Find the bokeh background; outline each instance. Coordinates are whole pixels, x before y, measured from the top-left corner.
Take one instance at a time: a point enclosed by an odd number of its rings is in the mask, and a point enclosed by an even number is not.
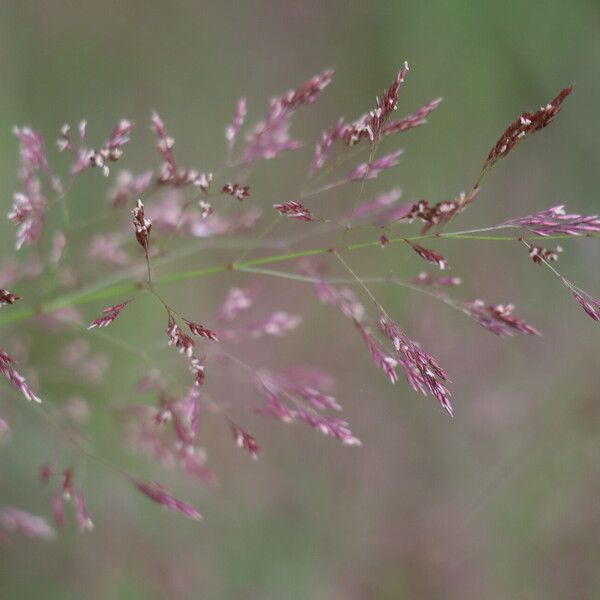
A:
[[[414,394],[402,382],[393,387],[373,367],[356,333],[330,308],[318,304],[307,285],[237,276],[261,284],[270,303],[304,315],[304,326],[285,340],[240,350],[250,359],[281,365],[307,362],[328,368],[337,378],[336,394],[363,446],[349,449],[306,429],[258,419],[247,422],[266,451],[256,464],[234,447],[222,422],[208,417],[201,434],[220,484],[211,488],[190,482],[124,450],[111,406],[132,401],[131,385],[142,369],[130,355],[100,341],[93,347],[108,354],[111,377],[91,390],[52,368],[61,346],[77,334],[38,335],[29,325],[1,330],[3,346],[23,331],[35,343],[31,357],[49,402],[58,405],[74,393],[85,394],[92,412],[85,431],[98,453],[134,472],[171,484],[178,495],[195,503],[206,517],[200,525],[161,511],[111,473],[92,463],[84,465],[6,385],[0,388],[0,409],[14,431],[10,443],[0,448],[0,502],[49,516],[47,493],[36,478],[42,462],[76,465],[97,528],[83,537],[69,527],[52,544],[15,538],[0,546],[0,598],[154,598],[363,600],[519,598],[529,600],[600,597],[599,332],[550,272],[532,264],[519,244],[449,240],[435,244],[465,281],[458,297],[517,303],[517,313],[544,331],[543,339],[498,339],[443,305],[398,288],[377,288],[378,297],[401,324],[441,361],[451,375],[456,417],[451,421],[432,401]],[[294,129],[307,143],[306,151],[261,165],[251,177],[252,201],[265,208],[299,187],[317,134],[341,114],[351,118],[369,108],[406,58],[412,66],[398,107],[402,115],[440,94],[445,100],[427,125],[389,143],[406,148],[399,167],[365,187],[365,196],[398,184],[407,198],[448,199],[471,184],[490,145],[517,113],[538,107],[571,81],[577,86],[556,123],[521,146],[490,175],[476,204],[461,219],[460,229],[489,225],[565,202],[572,211],[597,213],[600,82],[600,5],[592,0],[528,2],[434,1],[222,2],[135,0],[1,2],[0,6],[0,204],[6,213],[17,185],[17,147],[10,127],[30,123],[52,141],[60,124],[88,117],[91,139],[103,139],[118,117],[128,116],[139,124],[122,164],[135,170],[158,162],[146,123],[151,109],[159,109],[175,139],[182,164],[217,170],[224,154],[223,130],[240,95],[248,97],[250,118],[260,117],[269,98],[331,65],[337,76],[318,104],[298,114]],[[597,297],[600,247],[596,240],[566,240],[559,265],[565,274]],[[403,247],[349,254],[353,267],[363,275],[413,276],[423,266]],[[163,290],[170,299],[199,316],[213,310],[226,288],[239,280],[228,274]],[[84,221],[106,210],[106,181],[91,172],[74,188],[70,202],[75,218]],[[163,326],[154,307],[142,305],[115,332],[132,343],[149,344],[161,340]],[[331,214],[349,207],[344,191],[313,200],[311,208]],[[220,392],[238,401],[252,394],[242,377],[236,377]],[[180,267],[221,263],[230,255],[222,251],[198,255]],[[3,221],[0,226],[2,260],[12,257],[13,230]],[[278,235],[298,233],[299,223],[280,227]],[[326,236],[306,245],[328,244]]]

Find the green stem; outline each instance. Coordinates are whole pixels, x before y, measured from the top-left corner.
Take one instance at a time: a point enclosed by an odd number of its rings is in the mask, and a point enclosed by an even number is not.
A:
[[[380,246],[379,239],[335,248],[326,247],[316,248],[263,257],[232,264],[219,265],[154,277],[154,284],[164,284],[197,279],[205,276],[222,273],[229,271],[242,271],[249,268],[289,261],[310,256],[324,255],[334,252],[352,251]],[[109,285],[103,289],[77,291],[44,303],[36,307],[24,308],[4,312],[0,317],[0,325],[18,322],[39,314],[48,313],[61,308],[85,304],[112,297],[129,295],[141,289],[140,282],[132,280],[126,282]],[[518,241],[519,237],[509,236],[493,236],[462,234],[443,233],[394,238],[389,240],[390,244],[403,243],[407,240],[411,241],[446,238],[451,239],[463,239],[497,241]],[[560,239],[570,237],[565,235],[555,236],[529,236],[529,239]]]

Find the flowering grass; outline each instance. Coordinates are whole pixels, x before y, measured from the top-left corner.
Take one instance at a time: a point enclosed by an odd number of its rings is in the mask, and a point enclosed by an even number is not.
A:
[[[397,188],[364,200],[364,183],[399,164],[402,148],[377,156],[382,140],[424,125],[441,102],[438,97],[398,120],[395,115],[409,69],[406,63],[368,111],[351,122],[340,118],[317,139],[304,186],[269,206],[270,215],[264,217],[253,203],[262,193],[252,182],[253,167],[260,161],[277,159],[304,146],[292,133],[293,114],[315,103],[333,79],[333,71],[327,69],[296,88],[271,99],[261,120],[245,128],[247,100],[238,99],[230,125],[225,126],[226,157],[223,166],[210,172],[181,166],[165,122],[155,111],[149,119],[161,163],[136,175],[126,170],[118,172],[108,193],[107,217],[79,225],[71,223],[69,192],[75,180],[89,169],[113,178],[116,163],[124,163],[134,123],[123,118],[98,148],[87,147],[85,122],[60,127],[55,148],[71,158],[66,179],[53,172],[42,135],[27,126],[14,128],[20,150],[20,185],[7,216],[16,228],[15,250],[28,256],[18,263],[0,291],[0,325],[12,325],[16,336],[29,325],[57,329],[81,337],[62,349],[62,368],[80,373],[91,386],[104,376],[103,359],[90,352],[95,337],[132,314],[142,302],[156,302],[163,311],[163,324],[148,323],[174,351],[185,375],[169,361],[153,361],[135,339],[108,338],[138,357],[149,369],[136,386],[141,400],[116,410],[127,447],[206,484],[215,480],[201,444],[200,421],[211,414],[220,419],[233,443],[254,460],[269,453],[247,428],[250,412],[287,424],[298,423],[349,446],[361,445],[349,423],[337,416],[343,405],[332,395],[333,378],[321,368],[295,365],[283,370],[243,361],[236,353],[236,343],[246,339],[258,344],[267,336],[284,338],[302,326],[302,315],[291,314],[285,305],[264,315],[257,287],[232,287],[218,308],[198,319],[184,314],[162,294],[170,284],[237,272],[304,282],[314,289],[311,298],[333,307],[344,319],[328,321],[329,336],[345,325],[355,330],[365,356],[395,385],[401,378],[415,391],[432,398],[451,416],[451,375],[409,334],[410,324],[399,325],[369,287],[374,282],[396,285],[438,299],[498,336],[542,334],[514,312],[512,303],[490,303],[480,299],[458,300],[447,291],[462,284],[458,276],[439,276],[439,270],[458,269],[434,248],[439,239],[500,242],[524,245],[532,262],[555,274],[587,316],[600,321],[600,301],[575,285],[549,263],[557,261],[559,251],[532,242],[600,234],[599,218],[566,213],[563,206],[476,229],[458,231],[455,223],[478,198],[486,177],[521,141],[552,123],[573,88],[567,87],[537,111],[523,113],[504,130],[485,158],[479,177],[467,191],[439,202],[417,199],[403,203]],[[133,488],[155,503],[195,520],[202,518],[195,507],[174,497],[162,484],[141,479],[94,455],[47,406],[55,402],[44,394],[43,385],[28,384],[8,350],[0,349],[0,372],[9,385],[28,400],[40,403],[39,412],[83,457],[95,460],[131,482]],[[404,280],[357,274],[351,263],[353,253],[378,246],[385,253],[392,244],[417,255],[435,270]],[[70,504],[80,532],[93,527],[81,490],[73,485],[73,467],[44,465],[39,475],[43,484],[54,489],[48,498],[56,528],[67,526],[65,503]],[[211,376],[226,363],[235,366],[257,393],[240,409],[212,397]],[[241,239],[241,252],[236,259],[186,271],[171,269],[172,263],[202,251],[211,240]],[[0,529],[49,540],[55,530],[41,518],[10,506],[0,511]],[[339,187],[350,200],[343,214],[332,214],[318,196]],[[20,285],[44,273],[54,281],[53,291],[26,296]],[[107,266],[118,271],[83,283],[88,272],[79,259],[83,255],[98,271]],[[297,221],[298,238],[277,237],[274,231],[286,219]],[[80,427],[83,401],[62,407]],[[305,242],[314,234],[329,235],[329,245],[311,247]],[[348,273],[344,279],[329,276],[332,262]],[[62,226],[51,231],[53,207],[60,211]],[[252,251],[270,246],[277,250],[251,259]],[[354,230],[370,237],[360,243],[349,240]],[[176,250],[163,245],[164,239],[182,240]],[[0,417],[1,430],[10,432],[10,424]],[[87,229],[83,247],[76,233]],[[264,268],[287,263],[286,271]],[[499,231],[516,230],[515,235],[497,235]],[[27,365],[36,383],[35,365]]]

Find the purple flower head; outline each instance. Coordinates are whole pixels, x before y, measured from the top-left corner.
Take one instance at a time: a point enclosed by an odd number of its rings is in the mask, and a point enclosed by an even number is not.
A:
[[[147,256],[148,252],[149,238],[152,226],[152,221],[144,216],[144,205],[140,199],[138,199],[136,207],[132,212],[134,229],[137,241],[142,246]]]
[[[283,204],[274,204],[273,208],[278,211],[282,215],[284,215],[292,219],[308,222],[319,220],[312,214],[310,210],[298,202],[294,201],[290,201]]]
[[[344,120],[342,116],[338,121],[336,125],[322,132],[320,140],[316,144],[312,161],[311,166],[310,176],[314,176],[314,174],[324,166],[332,151],[335,141],[341,138],[341,136],[344,130]]]
[[[384,91],[381,97],[376,98],[376,106],[368,113],[362,116],[352,124],[344,127],[340,135],[346,145],[352,146],[358,143],[361,139],[366,138],[372,144],[379,138],[385,123],[396,108],[400,89],[409,68],[406,61],[403,66],[399,71],[396,77],[388,89]]]
[[[190,371],[194,377],[195,385],[199,387],[204,385],[205,379],[205,367],[199,359],[195,357],[192,357],[189,362],[189,367]]]
[[[586,313],[595,321],[600,321],[600,299],[593,298],[589,294],[578,288],[570,281],[566,278],[561,276],[562,281],[572,296]]]
[[[506,221],[501,226],[522,228],[528,230],[537,235],[545,236],[554,235],[571,235],[576,236],[583,235],[587,235],[600,232],[600,220],[596,215],[588,216],[582,216],[578,214],[567,214],[563,205],[559,205],[535,214]]]
[[[298,419],[302,421],[314,429],[326,436],[332,437],[340,441],[345,445],[353,445],[360,446],[361,442],[351,431],[347,422],[340,419],[311,411],[298,410]]]
[[[441,255],[432,250],[426,248],[420,245],[414,243],[406,239],[407,242],[419,256],[425,260],[430,263],[438,266],[442,271],[448,267],[448,263],[446,259]]]
[[[149,186],[154,173],[150,170],[145,171],[135,177],[130,171],[124,170],[118,173],[115,185],[109,193],[109,199],[113,208],[124,206],[129,203],[132,199],[140,196]]]
[[[491,166],[498,160],[509,153],[519,141],[531,134],[544,128],[554,120],[560,111],[562,103],[573,90],[573,86],[568,86],[547,104],[534,113],[525,112],[514,120],[506,129],[502,134],[494,146],[490,150],[486,161],[484,165],[484,169]]]
[[[450,393],[445,384],[449,382],[448,376],[433,357],[422,350],[418,344],[408,338],[404,332],[394,323],[382,315],[379,320],[379,326],[383,334],[392,344],[395,350],[399,365],[403,369],[406,379],[414,390],[425,394],[431,394],[437,399],[442,407],[452,416],[453,409],[449,399]]]
[[[409,130],[428,123],[426,117],[440,105],[442,98],[436,98],[418,109],[411,114],[399,120],[388,122],[383,128],[383,135],[385,136]]]
[[[110,136],[100,149],[88,150],[83,146],[83,142],[85,134],[85,122],[80,122],[80,139],[81,143],[78,152],[76,161],[72,168],[72,173],[77,174],[89,167],[99,167],[102,171],[103,175],[108,176],[110,173],[109,163],[117,161],[123,154],[123,149],[130,139],[130,134],[133,128],[133,123],[127,119],[121,119],[114,128]],[[68,140],[68,129],[63,128],[60,134],[64,137],[59,138],[59,148],[70,149],[73,147]]]
[[[137,489],[151,500],[167,509],[181,514],[194,520],[200,520],[203,516],[191,505],[175,498],[166,488],[158,483],[152,481],[134,480],[134,484]]]
[[[22,127],[13,127],[13,133],[20,143],[20,157],[23,169],[29,172],[40,171],[48,173],[49,169],[43,137],[38,132],[27,126]]]
[[[232,196],[242,202],[246,197],[250,196],[250,189],[248,185],[243,185],[236,183],[226,183],[222,189],[222,193],[227,194]]]
[[[8,290],[0,288],[0,306],[11,304],[21,299],[21,297],[11,293]]]
[[[237,103],[234,115],[230,125],[228,125],[225,131],[225,137],[228,144],[228,147],[230,154],[233,150],[238,133],[243,125],[246,113],[246,98],[240,98]]]
[[[163,121],[157,112],[153,112],[151,116],[151,129],[158,139],[156,146],[164,161],[160,169],[158,176],[158,184],[173,186],[177,188],[191,185],[197,187],[203,191],[207,190],[212,180],[212,173],[204,174],[195,169],[181,168],[176,163],[173,151],[175,141],[173,137],[169,136]]]
[[[41,539],[49,541],[55,539],[55,531],[45,518],[13,507],[0,508],[0,525],[6,532],[18,532],[27,537]]]
[[[254,291],[249,288],[239,288],[235,287],[230,289],[225,299],[219,312],[219,319],[227,321],[233,320],[242,312],[249,309],[253,305],[256,294]]]
[[[180,353],[184,354],[188,358],[192,358],[193,349],[195,344],[192,338],[183,332],[170,313],[169,312],[168,321],[168,325],[166,331],[169,346],[173,346],[178,349]]]
[[[516,331],[528,335],[542,336],[539,331],[526,323],[521,319],[512,315],[514,309],[514,305],[510,304],[505,305],[501,304],[489,305],[481,300],[477,299],[476,300],[465,302],[463,306],[466,314],[478,321],[482,326],[498,336],[511,336]]]
[[[242,152],[242,161],[247,165],[260,158],[273,159],[283,152],[297,149],[303,146],[300,142],[290,137],[289,131],[291,123],[290,119],[292,114],[299,106],[315,102],[323,89],[330,83],[333,75],[333,70],[326,70],[312,78],[299,87],[271,100],[266,117],[251,130],[246,139],[246,144]]]
[[[28,194],[20,193],[15,194],[12,208],[7,217],[12,223],[18,227],[15,248],[19,251],[23,245],[30,245],[40,238],[43,231],[45,218],[47,207],[47,201],[42,195],[40,190],[39,181],[36,179],[29,182],[28,190]]]
[[[86,507],[84,497],[82,492],[78,490],[73,492],[72,498],[72,502],[78,529],[80,533],[93,529],[94,525]]]
[[[26,399],[37,403],[41,403],[40,399],[32,390],[27,383],[25,379],[16,369],[16,363],[7,353],[0,349],[0,373],[17,389],[24,395]]]
[[[103,316],[96,319],[88,326],[88,330],[105,327],[109,325],[119,316],[122,311],[132,300],[129,300],[122,303],[116,305],[110,306],[102,310]]]
[[[360,181],[364,179],[375,179],[381,171],[394,167],[399,163],[398,159],[404,151],[400,149],[373,161],[369,162],[365,162],[358,165],[347,176],[346,181]]]
[[[218,341],[218,337],[216,333],[210,329],[204,326],[197,323],[186,320],[185,321],[189,328],[192,333],[198,336],[207,338],[214,341]]]
[[[250,455],[255,461],[262,452],[262,450],[253,436],[242,428],[231,421],[230,422],[230,426],[236,445]]]
[[[358,325],[358,328],[365,343],[370,351],[373,362],[377,368],[381,369],[387,376],[390,380],[392,384],[396,383],[398,380],[396,369],[398,362],[395,358],[387,354],[378,340],[372,335],[368,329],[362,326]]]
[[[544,261],[553,262],[558,261],[558,254],[562,252],[562,246],[557,246],[555,250],[552,250],[541,246],[535,245],[529,245],[529,255],[532,260],[535,264],[542,265]]]
[[[404,220],[408,222],[415,220],[419,220],[425,224],[421,231],[425,233],[435,226],[440,226],[449,221],[458,211],[464,196],[463,194],[456,200],[442,201],[430,207],[428,200],[420,200],[412,205],[407,211],[403,210],[395,220]]]

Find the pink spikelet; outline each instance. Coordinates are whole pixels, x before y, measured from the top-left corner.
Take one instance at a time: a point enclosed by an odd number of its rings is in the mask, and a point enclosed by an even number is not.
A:
[[[286,216],[292,219],[308,222],[320,220],[312,214],[310,210],[298,202],[294,201],[288,201],[287,203],[281,204],[274,204],[273,208],[282,215]]]
[[[51,495],[50,500],[50,505],[54,521],[57,527],[63,529],[66,525],[66,516],[63,497],[61,492],[58,490]]]
[[[24,245],[29,245],[38,240],[43,232],[48,202],[43,193],[40,178],[40,173],[49,180],[52,187],[56,192],[63,191],[60,182],[51,173],[49,168],[42,136],[29,127],[14,127],[13,132],[20,144],[19,148],[20,162],[19,178],[22,186],[22,191],[15,194],[12,208],[7,217],[17,228],[17,233],[15,246],[18,251]]]
[[[133,123],[126,119],[121,119],[114,128],[109,138],[99,150],[94,150],[90,151],[88,156],[89,166],[100,168],[106,177],[110,174],[108,163],[116,161],[123,155],[123,147],[130,141],[130,134],[133,127]]]
[[[314,103],[322,91],[331,81],[333,74],[333,70],[326,70],[312,78],[299,87],[271,100],[265,118],[254,126],[246,138],[246,144],[242,152],[242,162],[247,165],[260,158],[273,159],[283,152],[299,149],[302,145],[300,142],[290,137],[291,114],[302,105]]]
[[[443,98],[436,98],[402,119],[386,123],[383,128],[382,132],[384,136],[402,132],[418,127],[427,123],[427,116],[440,106]]]
[[[222,193],[230,195],[242,202],[246,197],[250,196],[250,189],[248,185],[243,185],[236,183],[226,183],[222,189]]]
[[[55,531],[45,518],[14,507],[5,507],[0,509],[0,527],[8,532],[18,532],[28,538],[35,538],[49,541],[55,539]]]
[[[87,120],[81,120],[77,125],[78,144],[76,149],[71,137],[71,126],[68,124],[64,124],[59,131],[59,136],[56,141],[56,145],[59,152],[69,151],[74,153],[75,159],[71,166],[71,175],[77,175],[91,167],[90,161],[90,157],[93,151],[84,146],[87,124]]]
[[[248,454],[249,454],[255,461],[262,452],[262,450],[253,436],[242,428],[231,421],[229,422],[230,426],[236,445]]]
[[[122,303],[116,305],[110,306],[102,310],[102,316],[96,319],[88,326],[88,330],[99,328],[106,327],[112,323],[120,314],[123,310],[132,300],[129,300]]]
[[[71,151],[74,149],[73,144],[71,140],[70,134],[71,126],[68,124],[64,124],[59,131],[59,136],[56,141],[56,145],[58,152]]]
[[[130,171],[124,170],[118,173],[115,185],[109,192],[109,200],[113,208],[118,208],[126,205],[133,198],[138,197],[149,187],[154,173],[150,170],[145,171],[135,177]]]
[[[350,446],[360,446],[361,442],[351,431],[347,422],[341,419],[321,414],[312,411],[298,410],[298,418],[314,429],[326,436],[339,440],[343,445]]]
[[[399,120],[389,122],[390,115],[397,109],[398,96],[408,70],[408,64],[405,63],[388,89],[383,92],[382,98],[377,98],[375,108],[350,124],[346,125],[343,118],[339,119],[336,125],[324,131],[319,141],[316,145],[311,166],[310,175],[312,176],[323,167],[331,154],[335,142],[339,140],[346,146],[354,146],[364,139],[373,144],[382,137],[411,129],[427,123],[426,117],[440,105],[441,98],[435,99],[418,109],[413,113]]]
[[[246,98],[240,98],[237,103],[234,115],[232,120],[225,130],[225,137],[228,145],[229,153],[233,151],[238,133],[243,125],[246,113]]]
[[[396,166],[399,162],[399,158],[403,152],[402,150],[398,150],[370,162],[365,162],[358,165],[348,174],[346,181],[360,181],[366,179],[375,179],[382,171]]]
[[[326,130],[321,134],[321,138],[315,147],[313,158],[311,164],[310,177],[314,176],[316,172],[324,166],[331,153],[336,140],[340,139],[344,129],[344,119],[340,118],[335,126]]]
[[[496,143],[490,150],[486,161],[483,168],[485,169],[492,166],[498,160],[509,153],[519,141],[531,134],[544,128],[550,124],[556,117],[560,111],[562,104],[573,89],[572,85],[565,88],[554,98],[547,104],[534,113],[524,112],[511,123],[502,134]]]
[[[321,281],[315,284],[315,290],[320,300],[324,303],[334,305],[348,318],[357,322],[361,322],[364,316],[365,311],[364,306],[360,303],[351,289],[347,288],[337,288],[324,281]]]
[[[432,250],[426,248],[410,241],[406,240],[407,242],[419,256],[425,260],[430,263],[438,266],[440,270],[444,270],[448,267],[448,263],[446,259],[441,255]]]
[[[21,299],[21,297],[11,293],[8,290],[0,288],[0,306],[11,304],[13,304],[17,301]]]
[[[390,116],[396,109],[400,88],[409,69],[408,64],[405,62],[403,67],[399,71],[396,77],[388,89],[384,91],[382,97],[376,99],[376,104],[375,108],[350,125],[346,126],[341,133],[340,136],[346,145],[353,146],[365,137],[372,144],[379,139],[384,125]]]
[[[78,490],[73,492],[72,499],[73,508],[75,515],[75,519],[80,533],[93,529],[94,525],[86,507],[84,497],[82,492]]]
[[[200,324],[186,320],[185,321],[189,328],[192,333],[200,337],[204,337],[214,341],[218,341],[218,337],[216,333],[210,329]]]
[[[17,389],[24,395],[26,399],[37,403],[41,403],[41,399],[34,393],[27,383],[25,379],[16,369],[16,363],[7,353],[0,349],[0,373]]]
[[[481,300],[477,299],[476,300],[465,302],[463,306],[466,314],[478,321],[482,326],[498,336],[511,336],[514,332],[518,332],[529,335],[541,336],[541,333],[535,328],[529,325],[521,319],[512,315],[514,308],[514,304],[501,304],[489,305]]]
[[[406,61],[403,66],[399,71],[396,77],[390,86],[383,94],[381,99],[377,98],[375,109],[370,114],[370,125],[372,141],[378,138],[382,128],[392,113],[397,109],[397,105],[400,89],[409,70],[408,64]]]
[[[419,391],[425,395],[429,393],[435,397],[443,408],[452,416],[453,409],[449,399],[450,394],[446,384],[449,380],[447,375],[434,358],[422,350],[418,344],[408,338],[405,333],[401,331],[397,325],[384,316],[380,316],[379,326],[384,335],[391,341],[397,355],[399,365],[403,368],[407,380],[415,391]]]
[[[194,381],[195,385],[199,387],[205,384],[205,367],[198,358],[192,357],[189,362],[189,367],[190,371],[194,377]]]
[[[178,349],[180,353],[184,354],[187,358],[191,358],[192,356],[194,346],[194,342],[192,338],[183,332],[170,313],[169,312],[168,325],[166,331],[167,336],[169,340],[169,346],[173,346]]]
[[[252,338],[258,338],[266,335],[280,337],[284,335],[288,332],[297,328],[300,324],[302,320],[299,316],[290,314],[284,311],[276,311],[263,320],[249,326],[249,333]]]
[[[146,257],[148,254],[149,237],[152,227],[152,221],[144,216],[144,206],[141,200],[138,199],[136,207],[132,212],[133,218],[133,224],[137,241],[144,250]]]
[[[563,283],[567,288],[571,295],[586,313],[589,316],[594,320],[600,322],[600,299],[594,298],[582,290],[576,287],[573,283],[561,275],[560,277]]]
[[[370,332],[366,327],[357,324],[363,340],[369,349],[373,362],[377,368],[381,369],[387,376],[392,384],[395,384],[398,380],[398,376],[396,369],[398,362],[395,358],[386,353],[379,342]]]
[[[412,282],[418,285],[424,286],[439,287],[452,287],[460,285],[463,281],[458,277],[435,277],[428,273],[422,272],[417,277],[412,280]]]
[[[323,392],[320,388],[330,385],[330,380],[328,376],[319,370],[301,368],[282,373],[262,372],[257,373],[257,382],[259,389],[267,396],[267,404],[255,410],[259,414],[271,417],[285,423],[291,423],[297,421],[303,422],[324,435],[330,436],[340,441],[345,445],[360,445],[360,440],[354,436],[347,422],[323,413],[330,409],[338,411],[342,408],[333,397]],[[295,408],[289,407],[290,402]]]
[[[176,512],[194,520],[201,520],[202,516],[192,505],[177,499],[163,486],[158,483],[152,481],[134,480],[133,483],[138,490],[152,501],[162,506],[166,509]]]
[[[45,148],[44,141],[40,133],[27,126],[22,127],[13,127],[13,133],[20,143],[20,157],[23,168],[32,171],[40,171],[48,173],[49,169]]]
[[[248,288],[241,288],[235,287],[230,289],[219,312],[219,318],[222,320],[230,321],[235,319],[240,313],[249,309],[253,305],[255,294]]]
[[[462,193],[458,199],[443,201],[431,206],[428,200],[420,200],[413,204],[411,208],[398,217],[398,220],[404,220],[408,222],[415,220],[419,220],[425,224],[420,232],[425,233],[435,226],[441,226],[452,218],[466,201],[466,198]]]
[[[557,246],[555,250],[552,250],[541,246],[535,245],[529,245],[529,256],[535,264],[542,265],[544,261],[552,262],[556,262],[558,260],[558,256],[562,251],[562,246]]]
[[[322,72],[314,76],[299,87],[271,100],[271,104],[270,111],[277,112],[290,111],[294,110],[303,104],[310,104],[316,101],[321,92],[328,86],[332,79],[334,73],[332,69],[327,69]]]
[[[35,183],[27,195],[20,193],[15,194],[12,208],[7,217],[12,223],[18,227],[15,248],[19,251],[22,246],[31,244],[37,240],[42,233],[47,204],[39,190],[39,183]]]
[[[569,235],[576,236],[600,233],[600,220],[596,215],[582,216],[578,214],[566,214],[564,205],[559,205],[535,214],[515,219],[509,220],[500,225],[499,227],[512,227],[525,229],[537,235],[545,236],[554,235]]]
[[[207,191],[213,178],[212,173],[205,174],[200,172],[195,169],[189,169],[179,168],[175,160],[173,149],[175,142],[174,138],[169,136],[164,123],[156,111],[151,114],[151,129],[158,139],[157,148],[161,155],[163,160],[158,177],[158,183],[164,185],[169,185],[175,187],[182,187],[190,185],[197,187],[203,191]]]
[[[256,409],[256,413],[263,416],[267,416],[287,424],[294,422],[297,416],[297,412],[291,409],[283,402],[279,398],[268,386],[262,384],[262,390],[265,394],[267,398],[267,404]]]
[[[61,487],[63,498],[70,501],[72,499],[74,491],[73,484],[73,468],[68,468],[63,471],[61,478]]]

